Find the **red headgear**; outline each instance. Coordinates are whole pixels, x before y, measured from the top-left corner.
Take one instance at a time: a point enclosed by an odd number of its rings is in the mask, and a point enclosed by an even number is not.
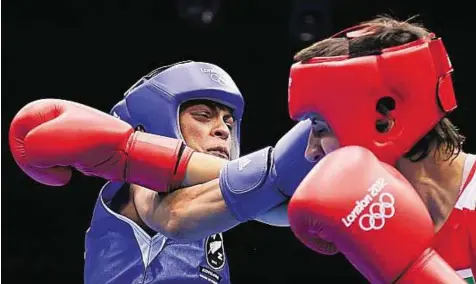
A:
[[[357,57],[342,56],[313,58],[307,61],[296,63],[291,67],[289,83],[289,111],[292,118],[298,120],[316,116],[326,121],[342,146],[359,145],[370,149],[379,159],[392,165],[441,120],[445,114],[456,108],[456,101],[450,74],[453,70],[442,40],[432,35],[406,44],[381,50],[379,54]],[[395,108],[389,112],[394,122],[393,127],[383,134],[376,129],[376,122],[384,117],[375,109],[379,100],[388,97],[395,101]],[[373,32],[365,26],[346,30],[348,37],[360,36]]]

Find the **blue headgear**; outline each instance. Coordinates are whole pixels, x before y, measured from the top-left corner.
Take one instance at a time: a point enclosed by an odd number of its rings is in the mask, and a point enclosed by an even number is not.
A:
[[[240,125],[242,118],[244,103],[243,97],[231,77],[221,68],[215,65],[201,62],[186,61],[158,68],[142,78],[125,93],[124,98],[112,108],[111,114],[130,124],[134,127],[142,126],[146,132],[184,140],[180,130],[179,117],[179,110],[182,103],[192,100],[204,99],[225,105],[233,110],[234,124],[232,128],[231,139],[232,139],[231,154],[232,159],[239,157]]]

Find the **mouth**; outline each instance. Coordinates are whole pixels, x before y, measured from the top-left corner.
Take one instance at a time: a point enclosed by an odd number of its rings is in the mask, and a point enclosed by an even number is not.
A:
[[[223,147],[214,147],[207,150],[207,153],[218,157],[221,158],[229,160],[230,159],[230,155],[227,148]]]

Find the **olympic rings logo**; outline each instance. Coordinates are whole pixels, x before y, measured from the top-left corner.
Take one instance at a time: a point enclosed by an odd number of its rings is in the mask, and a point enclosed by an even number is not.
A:
[[[394,216],[395,212],[395,208],[394,206],[395,202],[395,198],[389,193],[382,193],[379,198],[379,202],[374,203],[369,207],[369,213],[361,216],[359,220],[359,225],[362,230],[366,231],[375,230],[379,230],[383,228],[385,224],[385,220]]]
[[[215,73],[211,73],[210,76],[211,79],[216,82],[220,84],[221,85],[227,85],[228,83],[228,81],[223,75]]]

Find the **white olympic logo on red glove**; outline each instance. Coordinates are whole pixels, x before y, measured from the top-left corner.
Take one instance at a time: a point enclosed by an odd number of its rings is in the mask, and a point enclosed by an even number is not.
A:
[[[379,230],[383,228],[385,224],[385,219],[393,217],[395,213],[395,208],[394,206],[395,202],[395,198],[389,193],[382,193],[379,198],[379,202],[374,203],[370,206],[368,214],[365,214],[360,217],[359,222],[360,228],[365,231],[375,230]]]

